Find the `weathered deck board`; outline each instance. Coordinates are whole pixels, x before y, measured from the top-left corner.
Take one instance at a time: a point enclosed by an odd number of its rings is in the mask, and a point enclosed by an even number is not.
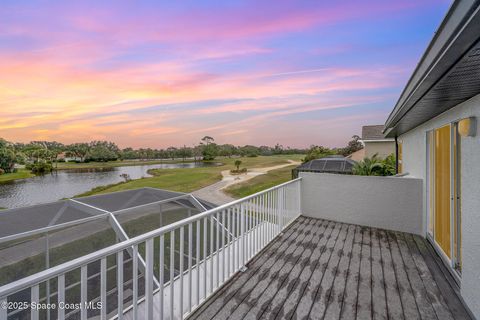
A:
[[[274,319],[280,311],[284,305],[285,301],[292,291],[301,280],[301,273],[310,266],[315,264],[316,260],[314,255],[314,251],[325,234],[328,223],[320,229],[315,234],[310,244],[304,249],[300,262],[295,265],[288,276],[288,278],[282,285],[264,311],[261,315],[262,319]]]
[[[414,238],[410,235],[405,235],[407,242],[410,249],[411,254],[421,276],[423,282],[426,289],[428,298],[432,305],[436,313],[437,318],[442,320],[444,319],[449,320],[454,318],[450,311],[438,287],[431,274],[429,269],[416,245]]]
[[[340,318],[343,319],[355,319],[356,317],[357,302],[358,296],[358,287],[360,267],[361,252],[362,238],[362,234],[361,227],[357,226],[356,225],[356,229],[352,251],[352,255],[348,272],[345,291],[343,299],[342,310]]]
[[[192,319],[327,319],[420,319],[424,320],[445,319],[470,319],[457,296],[424,239],[407,234],[302,217],[280,237],[249,264],[247,271],[237,275],[195,312],[191,315]]]
[[[243,286],[223,307],[212,319],[224,319],[228,317],[240,307],[245,299],[253,300],[257,298],[261,292],[262,286],[267,286],[278,273],[283,265],[283,262],[290,257],[295,254],[296,250],[299,246],[310,233],[318,221],[311,221],[305,228],[301,234],[286,249],[267,261],[259,273],[249,279]]]
[[[465,309],[461,303],[458,297],[447,280],[443,273],[448,272],[447,270],[443,271],[440,269],[444,267],[438,259],[436,261],[431,254],[435,254],[432,247],[427,243],[418,237],[413,237],[425,261],[429,268],[432,272],[432,275],[440,290],[444,296],[447,305],[450,311],[455,319],[467,319],[469,316]]]
[[[310,312],[308,316],[309,319],[322,319],[324,315],[333,286],[335,278],[337,274],[338,265],[344,249],[346,238],[348,234],[348,225],[344,224],[343,223],[341,231],[338,237],[334,248],[328,264],[319,287],[313,300],[313,304],[311,308]]]
[[[391,319],[404,319],[403,309],[398,288],[397,281],[394,268],[387,236],[385,231],[381,230],[379,233],[380,244],[382,256],[384,275],[385,287],[386,291],[387,307],[388,317]]]
[[[324,319],[328,320],[331,319],[338,319],[340,315],[344,296],[346,281],[352,253],[353,243],[356,231],[356,227],[354,225],[350,225],[349,227],[347,236],[342,254],[337,271],[335,280],[333,288],[329,298],[327,307]]]
[[[251,292],[235,310],[231,315],[231,319],[242,319],[248,315],[248,318],[257,314],[261,314],[263,310],[277,291],[287,277],[293,267],[299,260],[306,246],[310,243],[313,238],[313,236],[321,227],[321,225],[316,224],[292,252],[284,256],[284,259],[279,259],[274,266],[270,269],[267,277],[261,281],[257,283],[255,287]]]
[[[305,246],[299,246],[298,250],[301,254],[300,258],[295,259],[295,255],[284,264],[276,279],[272,281],[256,302],[255,306],[249,310],[243,319],[255,319],[259,317],[266,320],[267,316],[265,313],[269,307],[274,306],[280,307],[280,300],[283,300],[281,296],[283,289],[288,292],[289,284],[295,284],[299,272],[308,261],[309,254],[311,256],[311,251],[307,250],[318,235],[325,231],[325,227],[323,224],[322,227],[314,231],[311,237],[305,238],[303,245]],[[279,298],[276,302],[272,300],[278,296],[279,294]],[[233,318],[235,318],[235,314],[232,314]]]
[[[311,307],[314,302],[315,297],[317,289],[321,284],[322,279],[335,246],[338,237],[340,233],[341,224],[336,222],[335,227],[330,238],[327,243],[326,248],[326,255],[322,255],[323,261],[321,260],[317,267],[314,271],[300,300],[297,306],[294,314],[292,319],[302,319],[307,318],[310,312]]]
[[[371,318],[372,312],[372,305],[371,282],[371,257],[370,228],[362,227],[362,231],[363,237],[361,250],[360,271],[359,285],[358,289],[357,312],[357,318],[362,319],[367,319]]]
[[[397,280],[397,285],[402,303],[403,312],[406,319],[413,320],[420,319],[420,316],[413,293],[410,282],[406,273],[404,263],[398,247],[395,236],[390,231],[386,232],[391,252],[392,260]]]
[[[425,320],[429,320],[436,319],[435,312],[429,300],[428,301],[427,293],[422,281],[409,250],[409,249],[405,240],[405,234],[396,231],[396,236],[397,242],[399,246],[400,252],[404,261],[404,265],[411,284],[415,299],[417,302],[418,307],[421,318]]]
[[[246,272],[239,274],[229,282],[231,285],[223,287],[216,296],[216,299],[210,299],[197,311],[200,313],[207,319],[213,318],[229,301],[235,294],[238,291],[243,288],[244,284],[252,277],[259,277],[261,267],[275,259],[275,255],[283,253],[291,244],[295,242],[296,238],[301,235],[310,222],[306,219],[301,219],[292,226],[276,241],[261,254],[259,258],[250,265]]]
[[[371,245],[372,267],[372,315],[373,319],[378,320],[384,320],[388,319],[387,315],[386,294],[385,292],[384,277],[380,245],[379,234],[379,230],[375,229],[372,229],[371,236]]]
[[[300,299],[302,297],[308,283],[313,272],[318,264],[322,259],[323,255],[329,254],[326,250],[326,244],[330,237],[334,227],[336,223],[330,222],[326,230],[324,235],[318,242],[315,246],[311,257],[310,264],[305,267],[299,277],[299,280],[296,285],[292,288],[281,309],[277,314],[277,317],[282,318],[291,318]]]

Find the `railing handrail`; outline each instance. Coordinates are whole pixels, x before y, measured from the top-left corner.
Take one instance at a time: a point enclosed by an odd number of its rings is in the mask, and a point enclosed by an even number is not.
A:
[[[77,268],[88,264],[115,253],[146,241],[148,239],[160,236],[176,229],[214,214],[220,211],[242,203],[258,196],[294,183],[303,179],[300,177],[248,196],[195,215],[178,221],[166,226],[159,228],[122,242],[110,246],[45,270],[10,283],[0,287],[0,298],[8,296],[29,287],[50,279],[60,274],[64,274]]]

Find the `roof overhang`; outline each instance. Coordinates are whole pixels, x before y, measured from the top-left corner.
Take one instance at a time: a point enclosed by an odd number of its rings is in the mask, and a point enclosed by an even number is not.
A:
[[[394,137],[402,134],[412,129],[434,117],[480,93],[480,0],[454,1],[441,24],[413,73],[386,122],[384,132],[387,137]]]
[[[366,143],[384,142],[393,142],[396,140],[392,138],[387,138],[385,139],[373,139],[367,140],[369,139],[361,140],[360,140],[361,142]]]

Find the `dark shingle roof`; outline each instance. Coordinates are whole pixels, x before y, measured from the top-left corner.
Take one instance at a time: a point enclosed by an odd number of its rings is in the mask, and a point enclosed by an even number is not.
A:
[[[378,140],[385,139],[384,135],[383,134],[384,125],[368,125],[362,127],[362,140]]]

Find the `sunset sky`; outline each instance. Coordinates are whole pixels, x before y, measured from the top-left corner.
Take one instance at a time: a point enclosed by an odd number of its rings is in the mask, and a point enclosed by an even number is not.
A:
[[[32,1],[2,0],[0,11],[0,136],[10,141],[55,140],[65,143],[104,139],[114,141],[122,147],[163,147],[195,144],[205,135],[213,136],[218,143],[272,145],[278,142],[286,146],[305,147],[314,144],[341,146],[354,134],[359,134],[362,125],[383,123],[450,5],[447,0],[351,1],[113,1]]]

